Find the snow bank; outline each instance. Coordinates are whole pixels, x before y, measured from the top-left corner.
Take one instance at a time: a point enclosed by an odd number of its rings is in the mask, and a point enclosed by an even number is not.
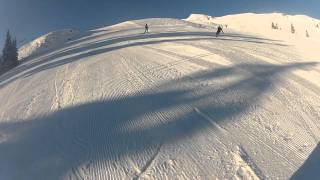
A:
[[[19,50],[19,59],[22,59],[27,57],[31,55],[42,53],[46,52],[60,46],[68,41],[70,41],[73,37],[79,33],[79,30],[73,29],[64,29],[62,30],[54,31],[40,37],[22,46]]]

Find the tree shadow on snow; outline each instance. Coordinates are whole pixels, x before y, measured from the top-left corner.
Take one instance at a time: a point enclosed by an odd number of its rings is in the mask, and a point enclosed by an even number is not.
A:
[[[296,180],[315,179],[319,179],[320,177],[320,142],[313,151],[308,158],[304,163],[294,174],[291,178],[291,180]]]
[[[165,32],[163,33],[158,33],[146,35],[144,34],[134,34],[119,36],[89,43],[89,42],[79,46],[66,48],[66,47],[61,50],[55,52],[49,53],[47,52],[48,55],[44,55],[25,62],[6,73],[0,76],[0,88],[4,87],[8,84],[20,78],[26,77],[42,71],[60,66],[77,61],[81,60],[88,57],[126,48],[130,47],[148,45],[163,43],[168,42],[191,41],[209,40],[213,40],[237,42],[244,42],[264,44],[269,44],[277,46],[286,46],[272,41],[274,40],[236,34],[226,34],[219,38],[215,38],[214,33],[206,32]],[[86,36],[81,36],[80,39]],[[89,37],[92,32],[88,34]]]
[[[72,172],[81,176],[87,175],[78,171],[88,172],[90,167],[103,163],[108,164],[109,172],[115,176],[125,169],[113,169],[115,163],[123,163],[123,168],[129,165],[124,163],[128,156],[133,160],[138,157],[144,157],[146,163],[162,144],[175,144],[182,140],[203,132],[214,127],[195,110],[195,108],[208,116],[216,123],[232,121],[236,117],[250,110],[252,106],[259,103],[263,95],[274,88],[279,81],[278,76],[296,68],[309,67],[315,63],[301,63],[285,65],[247,64],[236,65],[232,67],[224,67],[211,71],[206,71],[197,73],[164,83],[141,93],[124,96],[116,99],[91,102],[71,107],[61,109],[51,114],[33,119],[23,120],[12,119],[5,123],[0,123],[0,163],[6,166],[0,167],[0,177],[8,179],[59,179]],[[195,83],[210,82],[216,82],[216,86],[187,86]],[[223,79],[231,76],[243,78],[227,83]],[[128,171],[126,175],[130,177],[136,176]],[[251,73],[244,75],[242,69]]]

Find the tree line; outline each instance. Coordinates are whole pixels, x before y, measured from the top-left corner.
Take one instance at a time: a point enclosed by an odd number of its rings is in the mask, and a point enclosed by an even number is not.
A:
[[[279,25],[273,22],[271,24],[271,28],[275,30],[281,30],[281,28],[277,26]],[[290,29],[291,33],[294,34],[296,33],[295,27],[291,22]],[[310,36],[308,31],[306,28],[305,35],[308,39]],[[319,24],[315,24],[315,26],[316,28],[320,29],[320,22]]]

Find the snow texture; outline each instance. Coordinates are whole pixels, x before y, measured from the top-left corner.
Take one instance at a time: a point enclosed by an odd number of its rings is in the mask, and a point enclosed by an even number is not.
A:
[[[319,29],[314,25],[320,21],[304,16],[292,16],[280,14],[242,14],[222,17],[213,17],[202,15],[193,15],[185,20],[158,18],[130,21],[111,26],[84,32],[65,30],[50,33],[20,48],[21,58],[26,59],[19,66],[0,76],[0,179],[13,180],[28,179],[32,180],[115,179],[295,179],[319,179],[320,99],[320,52],[314,47],[319,47]],[[220,37],[215,38],[216,25],[228,25]],[[143,34],[145,22],[150,24],[151,34]],[[288,28],[291,23],[295,24],[297,34],[291,34]],[[272,22],[277,23],[283,30],[275,30],[270,27]],[[308,27],[309,38],[302,35],[304,27]]]
[[[59,47],[65,43],[72,40],[73,37],[77,35],[79,31],[75,29],[65,29],[63,30],[62,30],[51,32],[36,39],[31,42],[24,45],[19,49],[19,59],[22,59],[32,55],[34,55],[47,52],[54,49],[55,48]]]

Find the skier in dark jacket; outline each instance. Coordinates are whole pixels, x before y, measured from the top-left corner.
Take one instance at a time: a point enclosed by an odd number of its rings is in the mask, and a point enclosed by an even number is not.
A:
[[[144,34],[147,33],[149,33],[149,27],[147,23],[145,26],[145,30]]]
[[[217,38],[222,31],[224,33],[222,28],[223,27],[219,26],[216,33],[216,36]]]

